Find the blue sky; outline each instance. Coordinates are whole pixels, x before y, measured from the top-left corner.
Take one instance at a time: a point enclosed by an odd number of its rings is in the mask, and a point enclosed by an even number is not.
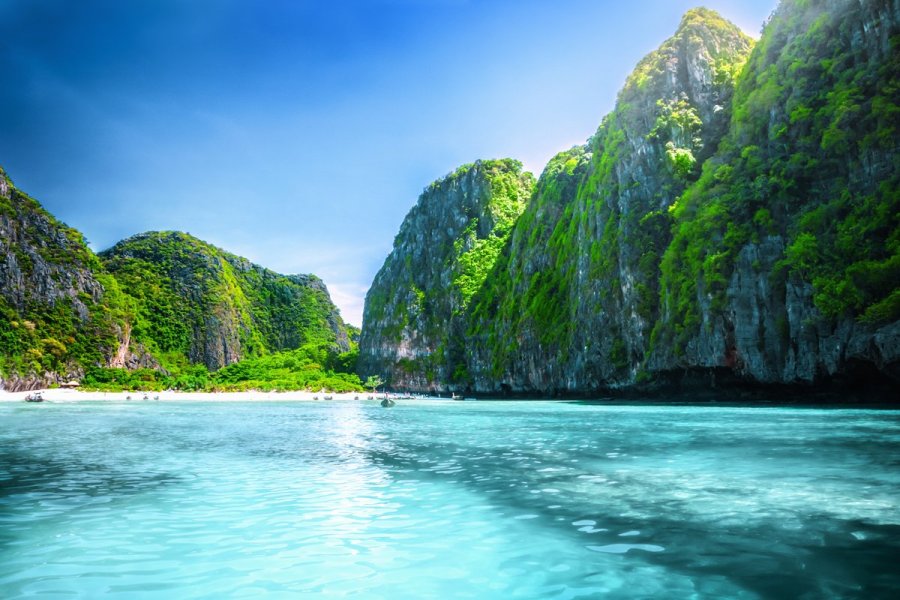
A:
[[[403,218],[428,183],[478,158],[515,157],[537,175],[551,155],[587,139],[614,104],[616,93],[638,60],[670,36],[693,1],[505,0],[0,0],[0,162],[18,187],[41,201],[54,215],[83,232],[97,251],[127,236],[149,230],[180,229],[282,273],[315,273],[324,279],[346,320],[360,326],[364,294],[389,251]],[[708,0],[704,3],[755,36],[777,1]]]

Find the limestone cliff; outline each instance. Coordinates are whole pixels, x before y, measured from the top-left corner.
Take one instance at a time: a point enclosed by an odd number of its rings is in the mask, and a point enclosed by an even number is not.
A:
[[[128,238],[98,257],[87,246],[81,234],[55,219],[36,201],[18,190],[0,169],[0,389],[15,390],[43,387],[81,376],[95,367],[166,369],[200,363],[213,370],[242,359],[319,343],[344,351],[349,349],[347,330],[322,281],[313,275],[281,275],[181,233],[150,233]]]
[[[404,220],[391,252],[367,294],[360,343],[359,373],[364,376],[378,374],[397,389],[428,389],[465,376],[465,333],[468,325],[466,316],[474,294],[483,284],[532,190],[534,178],[516,161],[507,159],[476,162],[462,167],[452,174],[429,185]]]
[[[674,237],[663,259],[661,299],[664,304],[645,366],[651,373],[701,367],[761,383],[844,383],[857,388],[876,383],[895,388],[900,375],[900,151],[898,98],[900,75],[900,3],[896,0],[784,2],[773,16],[738,83],[729,132],[716,155],[704,167],[703,176],[671,209]]]
[[[312,342],[333,343],[343,351],[350,349],[346,328],[322,281],[313,275],[281,275],[183,233],[175,232],[149,232],[126,239],[100,254],[106,269],[115,276],[125,293],[133,299],[136,307],[133,336],[143,341],[156,353],[176,360],[179,355],[214,370],[243,359],[282,350],[293,349]]]
[[[674,36],[640,62],[620,93],[615,111],[606,117],[586,148],[577,148],[554,159],[543,173],[536,195],[517,224],[504,268],[491,278],[493,284],[482,290],[472,329],[470,383],[476,390],[495,390],[498,381],[517,391],[582,390],[634,380],[657,313],[659,258],[669,239],[666,209],[699,174],[698,164],[715,151],[728,123],[735,79],[753,44],[738,28],[710,11],[699,9],[687,12]]]
[[[674,36],[640,62],[620,93],[616,107],[585,146],[562,153],[550,161],[501,253],[490,264],[491,272],[458,316],[428,326],[435,331],[465,331],[464,351],[441,363],[454,366],[427,379],[402,379],[413,388],[442,387],[486,393],[591,394],[613,389],[644,389],[690,384],[691,389],[794,384],[804,388],[841,383],[857,390],[873,382],[889,395],[900,375],[900,215],[897,89],[900,10],[898,0],[786,0],[771,18],[757,44],[711,10],[689,10]],[[439,346],[422,343],[423,330],[415,319],[404,324],[402,337],[383,336],[364,321],[361,361],[369,361],[375,346],[379,357],[433,356]],[[418,259],[416,270],[426,271],[444,264],[408,255],[413,246],[400,244],[384,267]],[[417,218],[425,227],[403,231],[398,239],[413,239],[445,225],[438,213]],[[421,305],[450,290],[446,280],[416,296]]]
[[[114,281],[104,274],[96,257],[87,246],[81,234],[52,217],[39,203],[17,189],[0,168],[0,387],[10,390],[34,388],[78,376],[87,364],[107,364],[119,347],[126,318]]]

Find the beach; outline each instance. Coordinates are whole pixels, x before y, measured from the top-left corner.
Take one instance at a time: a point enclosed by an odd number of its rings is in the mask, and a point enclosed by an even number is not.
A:
[[[113,402],[136,401],[189,402],[207,401],[212,402],[290,401],[297,401],[334,400],[366,400],[373,394],[364,392],[352,393],[333,393],[302,391],[268,392],[251,391],[243,392],[196,392],[174,391],[146,392],[135,391],[129,392],[96,392],[58,388],[31,391],[9,392],[0,390],[0,402],[24,402],[27,396],[40,392],[44,402],[59,403],[108,401]]]

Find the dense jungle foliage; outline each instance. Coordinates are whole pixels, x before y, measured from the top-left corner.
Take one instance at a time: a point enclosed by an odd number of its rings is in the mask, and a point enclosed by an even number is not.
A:
[[[24,381],[26,386],[53,385],[65,379],[80,379],[87,388],[156,390],[172,388],[188,390],[225,389],[296,389],[361,390],[360,382],[354,371],[358,330],[345,327],[321,280],[312,275],[282,276],[180,232],[150,233],[129,238],[98,257],[90,249],[80,233],[54,219],[36,200],[22,194],[0,170],[0,281],[0,380]]]

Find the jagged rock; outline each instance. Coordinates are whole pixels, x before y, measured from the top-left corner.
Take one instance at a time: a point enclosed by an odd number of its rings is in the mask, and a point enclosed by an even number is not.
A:
[[[544,393],[583,391],[632,383],[639,373],[658,312],[659,261],[670,237],[667,209],[699,175],[698,165],[715,151],[728,126],[735,74],[748,56],[753,42],[740,30],[711,11],[698,9],[687,12],[674,36],[640,62],[619,95],[616,109],[605,119],[587,146],[561,154],[549,164],[525,213],[515,227],[503,269],[494,275],[501,281],[484,290],[475,321],[469,359],[473,388],[486,393],[502,391],[504,382],[513,391]]]
[[[2,388],[32,389],[80,376],[84,364],[96,363],[104,364],[112,355],[122,333],[122,315],[107,301],[106,286],[115,283],[104,279],[99,264],[80,233],[56,220],[35,201],[14,187],[4,172],[0,169],[0,379]]]
[[[183,234],[146,234],[125,240],[104,254],[108,270],[87,246],[81,234],[56,220],[35,201],[16,189],[0,169],[0,389],[34,389],[82,377],[87,367],[101,366],[161,369],[158,353],[183,354],[185,359],[214,369],[247,357],[299,347],[307,343],[330,343],[342,350],[350,349],[346,328],[322,281],[311,275],[280,275]]]
[[[897,355],[881,354],[876,348],[896,346],[896,297],[898,293],[897,251],[887,242],[898,223],[885,216],[898,211],[898,141],[879,132],[890,126],[877,113],[880,100],[894,95],[898,71],[896,40],[900,29],[900,1],[871,0],[860,2],[827,1],[818,3],[783,2],[768,24],[736,91],[731,129],[708,167],[711,176],[695,184],[675,215],[675,231],[685,223],[701,241],[677,234],[667,252],[669,271],[663,275],[662,293],[668,300],[654,331],[660,341],[647,362],[652,370],[687,366],[726,367],[752,382],[813,384],[833,380],[855,385],[896,385]],[[832,102],[850,91],[856,108]],[[845,242],[854,232],[867,231],[856,243]],[[802,240],[811,249],[804,258],[798,258]],[[699,313],[700,326],[684,325]],[[832,215],[815,225],[816,214]],[[722,214],[716,223],[709,216],[715,210]],[[873,208],[857,209],[866,202]]]
[[[808,392],[818,389],[897,391],[900,303],[900,251],[896,246],[900,208],[900,146],[896,110],[900,0],[818,1],[784,0],[755,45],[733,25],[705,8],[688,11],[674,37],[641,61],[619,95],[617,105],[586,146],[562,153],[549,162],[502,252],[488,266],[493,269],[462,313],[427,325],[433,331],[465,329],[464,351],[442,354],[416,318],[386,335],[379,318],[363,324],[361,362],[370,365],[438,357],[432,376],[400,379],[414,390],[445,386],[485,393],[592,394],[602,390],[745,389],[791,385]],[[426,256],[421,247],[399,242],[381,273],[415,259],[417,273],[442,267],[445,255]],[[446,277],[417,296],[423,306],[451,290]],[[448,207],[441,205],[441,212],[418,218],[440,228]]]
[[[430,185],[406,217],[394,242],[394,247],[367,294],[360,344],[359,372],[363,377],[377,374],[396,389],[429,389],[462,378],[463,374],[455,371],[464,355],[467,312],[473,296],[488,274],[533,187],[533,178],[517,160],[479,161],[462,167],[452,174]]]

